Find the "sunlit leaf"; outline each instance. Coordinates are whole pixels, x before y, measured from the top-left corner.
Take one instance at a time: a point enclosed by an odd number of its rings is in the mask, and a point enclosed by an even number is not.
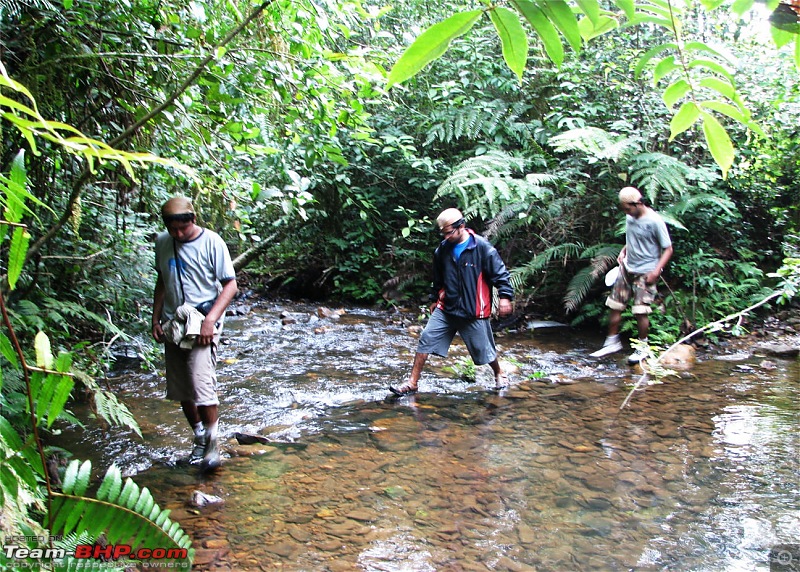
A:
[[[595,22],[587,18],[583,18],[579,23],[579,28],[583,39],[588,42],[594,38],[600,36],[617,27],[618,24],[616,19],[604,15],[599,17]]]
[[[670,55],[665,57],[657,63],[654,69],[654,78],[653,80],[654,84],[659,82],[665,76],[679,67],[675,60],[674,56]]]
[[[533,28],[539,36],[542,41],[545,51],[550,59],[558,66],[562,65],[564,58],[564,49],[561,40],[555,27],[540,8],[532,2],[528,0],[516,0],[515,5]]]
[[[520,22],[519,17],[515,12],[503,7],[498,7],[489,12],[490,18],[501,40],[502,54],[509,68],[521,79],[527,62],[528,50],[528,40],[527,35]]]
[[[16,227],[12,234],[11,244],[9,249],[7,278],[10,290],[14,289],[23,269],[31,237],[30,233],[24,227]]]
[[[635,12],[635,5],[634,0],[614,0],[614,4],[624,12],[627,18],[632,17]]]
[[[600,8],[598,4],[597,0],[576,0],[577,4],[583,12],[589,19],[589,20],[595,24],[597,24],[600,16]]]
[[[702,118],[703,130],[709,149],[715,161],[721,167],[723,178],[727,176],[728,171],[732,165],[735,153],[732,142],[726,130],[714,116],[708,113],[701,113]]]
[[[690,128],[697,120],[700,114],[700,110],[694,102],[687,102],[682,105],[678,111],[673,117],[670,123],[670,141],[672,141],[676,136]]]
[[[575,52],[579,53],[581,49],[582,43],[578,22],[576,17],[569,5],[563,0],[537,0],[536,3],[565,38]]]
[[[666,106],[671,109],[673,106],[691,90],[691,86],[685,79],[681,78],[670,85],[662,94],[662,98]]]
[[[54,358],[52,354],[49,337],[43,332],[39,331],[36,335],[34,341],[36,359],[36,363],[38,367],[46,369],[52,369]]]
[[[474,10],[468,12],[458,13],[429,28],[424,32],[407,48],[393,67],[388,78],[387,89],[412,77],[427,65],[442,55],[448,48],[452,40],[466,33],[472,28],[483,12],[483,10]]]

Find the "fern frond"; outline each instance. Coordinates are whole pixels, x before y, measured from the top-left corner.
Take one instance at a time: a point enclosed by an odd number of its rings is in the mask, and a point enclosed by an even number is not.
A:
[[[703,193],[684,197],[679,201],[673,204],[665,211],[682,215],[696,210],[703,206],[715,207],[720,209],[730,216],[738,217],[738,212],[735,203],[726,197],[708,193]]]
[[[565,260],[578,257],[583,250],[583,245],[576,243],[566,243],[550,247],[536,255],[526,264],[515,268],[510,271],[511,277],[511,284],[516,289],[521,288],[531,277],[545,269],[547,266],[555,260],[561,259]]]
[[[579,308],[586,296],[597,279],[595,268],[590,265],[581,269],[573,276],[568,285],[563,300],[566,312],[570,313]]]
[[[550,138],[549,143],[556,152],[579,152],[587,155],[589,159],[600,160],[618,160],[639,147],[640,142],[638,138],[622,137],[615,133],[608,132],[602,129],[594,127],[583,127],[570,130]]]
[[[519,103],[509,107],[508,103],[501,100],[494,100],[478,106],[480,102],[470,102],[470,106],[452,107],[434,113],[427,125],[422,127],[427,130],[424,147],[436,141],[448,144],[461,140],[494,140],[498,137],[511,140],[523,147],[528,147],[533,138],[532,126],[527,122],[520,121],[519,117],[531,107],[527,104]]]
[[[543,185],[556,182],[557,176],[542,174],[530,174],[520,177],[527,165],[526,159],[520,158],[498,150],[491,150],[484,154],[465,160],[455,168],[451,174],[438,188],[434,198],[448,197],[456,197],[465,215],[477,215],[486,220],[493,218],[497,212],[512,203],[533,202],[552,192]]]
[[[50,516],[50,529],[52,533],[69,535],[77,530],[85,530],[95,538],[103,533],[110,544],[128,543],[134,551],[141,547],[156,548],[187,548],[189,562],[194,557],[190,539],[177,523],[169,519],[169,510],[161,510],[147,488],[140,489],[129,477],[124,483],[119,468],[113,465],[109,468],[98,489],[96,499],[83,496],[88,488],[91,466],[89,461],[82,463],[76,460],[71,462],[66,471],[63,484],[63,493],[53,493]]]
[[[78,377],[92,394],[96,414],[112,426],[126,427],[132,430],[140,437],[142,437],[141,430],[134,416],[123,402],[121,402],[113,392],[104,389],[92,378],[88,376],[79,374]]]

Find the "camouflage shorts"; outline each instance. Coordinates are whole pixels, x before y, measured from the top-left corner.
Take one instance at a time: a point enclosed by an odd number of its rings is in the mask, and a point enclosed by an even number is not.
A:
[[[628,302],[633,298],[632,314],[648,314],[652,312],[651,305],[655,300],[657,295],[657,289],[656,284],[647,284],[645,278],[646,274],[632,274],[623,268],[619,274],[606,301],[606,305],[611,309],[620,311],[624,310]]]

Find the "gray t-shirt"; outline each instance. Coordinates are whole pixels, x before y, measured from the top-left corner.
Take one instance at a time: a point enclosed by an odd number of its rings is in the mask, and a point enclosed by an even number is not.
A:
[[[221,283],[235,278],[235,272],[227,246],[218,234],[208,229],[202,229],[201,235],[189,242],[176,241],[165,231],[158,235],[155,242],[156,269],[161,275],[165,288],[165,299],[161,319],[173,319],[176,308],[185,302],[193,306],[216,298],[221,290]],[[180,281],[176,272],[175,250],[178,255],[181,272]]]
[[[626,266],[629,272],[636,274],[644,274],[652,271],[656,266],[662,252],[672,244],[666,225],[662,217],[654,211],[649,210],[638,219],[626,214],[626,239],[627,253]]]

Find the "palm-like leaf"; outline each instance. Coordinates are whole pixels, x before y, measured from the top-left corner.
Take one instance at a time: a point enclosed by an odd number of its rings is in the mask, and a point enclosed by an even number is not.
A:
[[[92,539],[104,534],[109,544],[128,543],[133,551],[141,548],[186,549],[189,562],[194,557],[190,539],[177,523],[169,519],[169,510],[162,510],[155,501],[147,488],[140,489],[130,478],[123,480],[120,470],[114,465],[109,468],[97,492],[96,498],[85,497],[91,474],[91,465],[89,461],[82,463],[76,460],[71,462],[65,473],[62,493],[53,493],[50,514],[50,529],[52,533],[70,534],[76,531],[85,531]]]

